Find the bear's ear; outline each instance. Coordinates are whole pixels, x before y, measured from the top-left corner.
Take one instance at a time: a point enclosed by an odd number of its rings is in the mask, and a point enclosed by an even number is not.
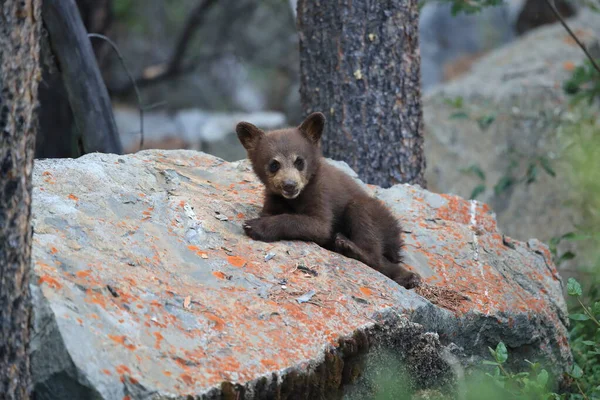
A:
[[[319,144],[320,139],[323,132],[325,121],[325,117],[322,113],[318,112],[314,112],[307,117],[298,128],[314,145]]]
[[[257,145],[261,138],[265,135],[264,132],[251,123],[245,122],[239,122],[236,127],[236,132],[239,139],[244,148],[248,151],[252,151],[256,149]]]

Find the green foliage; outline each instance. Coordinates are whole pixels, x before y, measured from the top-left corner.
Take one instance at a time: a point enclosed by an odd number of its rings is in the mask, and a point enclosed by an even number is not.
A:
[[[573,278],[569,278],[567,285],[568,293],[576,302],[569,317],[573,322],[570,334],[570,342],[575,362],[569,375],[574,379],[574,384],[572,389],[575,394],[570,397],[564,397],[570,400],[583,398],[600,399],[600,324],[598,320],[600,316],[600,298],[596,298],[590,301],[591,305],[587,305],[582,301],[583,291],[582,286]]]
[[[598,107],[580,105],[573,108],[569,120],[559,126],[558,133],[562,148],[562,156],[564,160],[570,167],[570,173],[568,177],[577,201],[575,205],[584,212],[584,221],[589,222],[582,227],[583,231],[591,232],[598,231],[597,227],[600,226],[600,120],[598,116]]]
[[[480,129],[484,131],[485,130],[494,122],[496,117],[495,115],[490,113],[477,118],[477,121]]]
[[[516,185],[523,183],[528,185],[532,183],[536,182],[541,172],[556,178],[556,173],[553,166],[553,163],[547,155],[543,154],[532,157],[525,157],[518,154],[515,149],[511,149],[508,154],[509,162],[507,167],[503,174],[492,186],[493,191],[496,196],[500,196],[508,191]],[[444,102],[453,109],[449,116],[449,120],[461,120],[465,119],[470,120],[476,123],[481,131],[484,132],[493,124],[496,119],[496,114],[488,110],[482,113],[477,113],[467,109],[463,98],[459,96],[454,98],[445,98]],[[472,165],[468,167],[460,169],[461,173],[476,177],[479,181],[471,192],[470,199],[475,199],[487,190],[487,184],[485,175],[480,167],[476,165]],[[524,174],[519,174],[523,169],[525,170]]]
[[[576,104],[581,101],[587,100],[588,104],[592,104],[595,100],[600,99],[600,72],[598,72],[592,64],[590,60],[585,60],[584,65],[577,66],[573,71],[570,78],[563,84],[563,88],[567,94],[573,95],[572,102]]]
[[[504,342],[499,342],[495,349],[489,348],[494,361],[484,361],[484,365],[490,365],[494,367],[493,373],[486,373],[487,378],[498,388],[501,390],[505,398],[532,399],[545,399],[554,398],[554,394],[549,391],[548,387],[550,375],[546,369],[542,368],[539,363],[535,363],[525,360],[529,365],[529,370],[517,373],[509,372],[505,367],[508,357],[508,352]]]
[[[473,190],[471,194],[470,199],[476,199],[478,195],[482,193],[486,190],[485,181],[486,177],[484,172],[478,165],[472,165],[468,167],[461,169],[460,172],[464,174],[477,176],[476,177],[482,182],[476,186]]]
[[[590,235],[585,234],[581,233],[569,232],[568,233],[555,237],[551,238],[548,244],[551,253],[553,257],[553,261],[558,268],[563,261],[570,260],[576,257],[572,251],[568,251],[559,256],[558,253],[558,245],[563,241],[575,241],[590,238]]]
[[[511,372],[506,367],[509,356],[506,346],[501,342],[493,349],[489,348],[493,361],[486,360],[482,364],[494,367],[492,371],[485,374],[487,380],[486,384],[497,388],[501,398],[532,400],[543,399],[577,400],[584,399],[600,399],[600,321],[600,301],[595,301],[591,307],[585,305],[581,300],[583,293],[580,283],[573,278],[569,278],[567,285],[568,294],[577,300],[577,305],[569,316],[574,323],[570,333],[571,345],[575,361],[568,374],[571,384],[568,391],[559,394],[551,390],[553,381],[547,370],[542,368],[540,364],[525,360],[529,365],[529,369],[519,372]],[[477,394],[473,398],[481,395],[482,385],[473,387],[472,382],[469,386],[469,391],[473,391]]]
[[[495,195],[499,196],[506,192],[516,185],[522,183],[529,185],[537,180],[541,171],[555,178],[556,174],[549,160],[546,156],[539,156],[527,160],[527,167],[524,176],[519,176],[516,171],[520,169],[522,162],[512,159],[503,175],[494,183],[492,187]],[[460,169],[461,173],[477,177],[480,182],[474,187],[469,199],[474,199],[487,190],[486,177],[482,169],[477,165],[472,165],[468,167]]]
[[[594,293],[597,297],[586,306],[581,300],[584,293],[581,284],[571,277],[567,284],[568,294],[577,302],[571,308],[570,318],[573,323],[570,333],[570,342],[575,362],[563,378],[566,390],[558,393],[557,377],[552,375],[542,364],[525,359],[526,367],[519,371],[513,371],[508,366],[509,359],[513,358],[504,342],[499,342],[494,349],[488,348],[492,359],[484,360],[479,367],[468,371],[465,381],[464,396],[465,400],[501,400],[505,399],[528,400],[600,400],[600,321],[600,293]],[[374,377],[378,389],[376,399],[393,399],[411,398],[403,379],[398,379],[398,373],[385,375],[375,369],[370,372]],[[453,397],[446,389],[430,395],[425,398],[440,400]],[[378,362],[382,365],[394,365],[400,372],[401,369],[387,358]],[[350,395],[349,399],[358,398]]]
[[[600,100],[600,74],[588,59],[583,64],[575,68],[563,87],[566,93],[572,96],[571,105],[575,107],[560,124],[556,133],[562,144],[557,159],[568,167],[569,173],[560,177],[570,186],[574,197],[570,205],[578,208],[583,217],[575,232],[570,232],[550,240],[549,247],[557,266],[568,260],[578,257],[573,251],[558,252],[558,245],[563,242],[585,241],[590,243],[587,256],[593,260],[590,267],[579,266],[577,270],[591,272],[592,279],[585,281],[587,289],[574,278],[569,278],[566,289],[571,299],[569,318],[571,322],[570,343],[575,362],[568,374],[568,390],[563,393],[555,393],[549,388],[555,388],[556,377],[551,377],[547,370],[536,363],[529,362],[529,369],[514,374],[505,367],[510,355],[502,341],[493,349],[489,348],[493,359],[482,363],[493,369],[484,375],[485,381],[476,371],[471,375],[480,378],[469,380],[466,399],[525,399],[600,400],[600,285],[593,282],[600,274],[600,189],[600,120],[597,106]],[[522,159],[512,159],[505,172],[493,186],[494,194],[498,197],[518,184],[529,185],[537,181],[542,171],[552,177],[558,176],[548,155],[541,155],[527,160],[523,169]],[[449,119],[469,119],[476,122],[483,132],[496,120],[494,115],[473,116],[466,108],[462,97],[446,101],[454,110]],[[473,13],[497,2],[448,0],[452,3],[453,15],[460,12]],[[486,175],[479,166],[471,166],[460,171],[473,176],[478,181],[470,196],[474,198],[486,191]],[[593,1],[584,0],[583,5],[594,11],[600,11],[600,7]]]
[[[567,285],[567,291],[570,296],[576,296],[578,297],[582,295],[582,289],[580,284],[573,278],[569,278]]]
[[[117,21],[123,23],[128,26],[128,28],[137,33],[144,33],[145,28],[144,21],[139,16],[136,10],[136,0],[113,0],[113,10]]]
[[[475,165],[471,165],[471,166],[462,169],[459,171],[465,174],[473,174],[479,178],[480,180],[485,181],[486,177],[485,178],[485,174],[483,171],[479,166]]]
[[[557,135],[560,145],[560,154],[561,162],[568,167],[563,169],[565,182],[569,184],[569,206],[577,210],[580,217],[575,226],[576,230],[550,240],[549,247],[557,266],[567,260],[577,258],[579,271],[590,275],[591,279],[585,281],[587,285],[593,285],[600,277],[600,148],[600,122],[597,106],[592,106],[580,103],[572,107],[571,111],[557,129]],[[562,241],[571,242],[577,242],[577,255],[568,251],[558,255],[557,247]]]
[[[475,199],[486,190],[486,188],[485,184],[478,184],[473,190],[470,196],[471,201],[472,200]]]

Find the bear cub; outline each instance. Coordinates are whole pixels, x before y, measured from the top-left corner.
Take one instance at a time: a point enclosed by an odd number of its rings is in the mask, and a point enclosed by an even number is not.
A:
[[[237,136],[246,150],[254,172],[265,186],[264,205],[259,218],[245,221],[244,230],[248,236],[259,241],[297,240],[314,242],[322,247],[360,261],[383,274],[408,289],[418,286],[421,280],[419,275],[402,267],[400,251],[403,244],[400,225],[384,204],[364,191],[350,176],[325,161],[321,153],[320,142],[325,122],[324,114],[316,112],[308,116],[299,127],[277,130],[266,133],[248,122],[240,122],[236,127]]]

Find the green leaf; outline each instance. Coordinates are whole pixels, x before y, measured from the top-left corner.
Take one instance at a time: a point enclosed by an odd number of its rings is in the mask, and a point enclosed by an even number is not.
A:
[[[560,237],[552,237],[549,241],[548,245],[550,251],[553,256],[553,258],[556,258],[557,254],[557,246],[560,242],[563,239]]]
[[[580,379],[583,375],[583,370],[575,363],[573,366],[571,373],[568,374],[573,377],[575,379]]]
[[[537,378],[537,382],[544,387],[545,387],[549,379],[549,375],[547,371],[544,369],[542,369],[538,375]]]
[[[459,111],[452,113],[449,118],[450,119],[468,119],[469,117],[467,113],[463,111]]]
[[[569,319],[570,318],[577,321],[586,321],[590,319],[586,314],[573,314],[569,315]]]
[[[499,342],[497,346],[495,351],[495,355],[496,361],[501,364],[507,361],[508,357],[507,349],[504,343],[503,342]]]
[[[592,313],[595,315],[600,315],[600,301],[596,302],[595,302],[592,308]]]
[[[559,264],[560,264],[565,261],[573,259],[576,255],[572,252],[571,251],[567,251],[560,256],[556,263]]]
[[[460,96],[458,96],[452,99],[450,98],[447,98],[444,100],[446,104],[450,105],[452,107],[459,109],[463,107],[463,102],[464,104],[463,98]]]
[[[593,341],[584,340],[586,341],[582,341],[581,343],[587,346],[593,346],[597,344]]]
[[[485,174],[481,168],[477,165],[473,164],[466,168],[464,168],[460,169],[460,172],[466,174],[475,174],[480,180],[485,181]]]
[[[559,244],[563,237],[554,236],[556,237],[552,237],[549,242],[550,245],[554,245],[555,246]]]
[[[481,130],[486,130],[495,120],[495,116],[490,114],[491,115],[486,115],[481,117],[477,119],[477,121]]]
[[[486,190],[486,188],[485,184],[478,184],[473,190],[470,196],[470,200],[477,199],[475,198]]]
[[[528,184],[532,183],[536,180],[537,176],[537,167],[535,163],[530,163],[527,170],[526,177],[526,183]]]
[[[515,182],[514,178],[510,176],[503,176],[494,187],[494,191],[496,195],[499,195],[509,189]]]
[[[568,279],[567,286],[567,291],[570,296],[574,296],[578,297],[582,295],[582,290],[581,286],[578,281],[574,278],[572,278],[572,277]]]
[[[580,233],[570,232],[563,235],[562,238],[563,239],[571,241],[576,241],[585,240],[589,239],[594,238],[595,235],[586,233]]]
[[[542,167],[550,176],[555,177],[556,175],[555,171],[553,169],[550,164],[550,160],[546,157],[541,157],[540,160],[540,164]]]

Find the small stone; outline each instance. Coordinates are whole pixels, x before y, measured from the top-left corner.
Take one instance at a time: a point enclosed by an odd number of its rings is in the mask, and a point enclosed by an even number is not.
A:
[[[215,212],[215,216],[218,220],[223,221],[228,221],[228,217],[224,215],[217,211]]]

